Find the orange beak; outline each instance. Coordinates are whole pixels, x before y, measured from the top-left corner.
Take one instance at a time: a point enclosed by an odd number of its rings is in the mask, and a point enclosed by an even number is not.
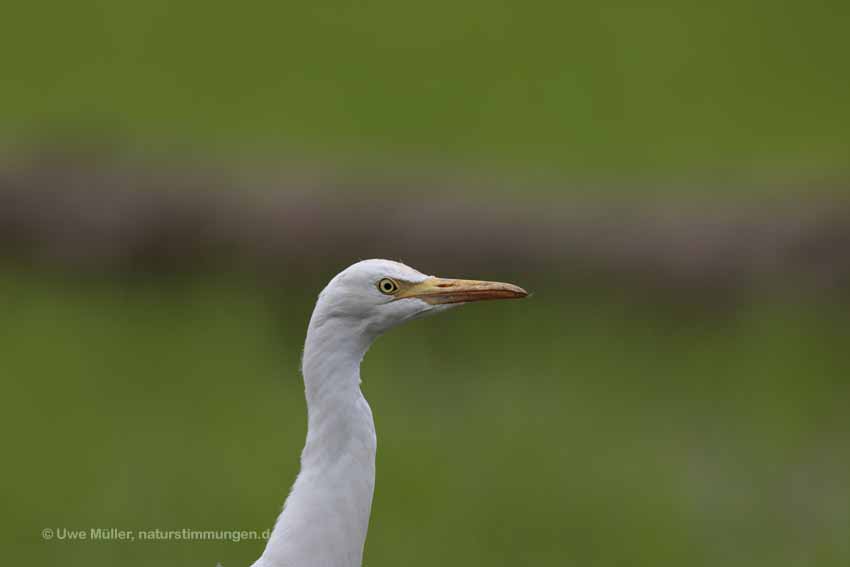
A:
[[[410,298],[417,298],[431,304],[452,304],[486,300],[515,299],[526,297],[529,293],[518,286],[508,283],[458,279],[448,279],[431,277],[418,284],[414,284],[403,290],[397,295],[397,299]]]

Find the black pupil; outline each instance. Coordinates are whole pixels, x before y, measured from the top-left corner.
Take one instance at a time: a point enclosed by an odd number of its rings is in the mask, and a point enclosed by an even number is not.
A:
[[[384,281],[383,284],[383,289],[386,291],[390,291],[393,289],[393,285],[392,283],[388,281]]]

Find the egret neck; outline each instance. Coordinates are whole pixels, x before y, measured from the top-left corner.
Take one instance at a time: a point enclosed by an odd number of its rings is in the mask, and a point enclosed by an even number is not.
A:
[[[356,321],[327,317],[317,308],[309,324],[302,365],[308,413],[308,435],[301,457],[301,470],[272,533],[264,557],[271,565],[319,565],[356,567],[361,564],[374,490],[376,437],[372,412],[360,389],[360,364],[375,335],[364,331]]]

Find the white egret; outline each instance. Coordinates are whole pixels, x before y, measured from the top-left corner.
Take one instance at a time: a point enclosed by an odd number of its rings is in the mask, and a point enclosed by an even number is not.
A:
[[[370,407],[360,390],[360,363],[370,345],[378,335],[399,324],[423,315],[442,311],[459,304],[474,301],[525,297],[527,292],[513,284],[468,280],[446,279],[427,276],[401,263],[385,260],[367,260],[356,263],[335,276],[320,294],[309,323],[302,362],[308,413],[308,431],[301,457],[301,468],[264,551],[252,567],[360,567],[370,514],[375,478],[376,433]]]

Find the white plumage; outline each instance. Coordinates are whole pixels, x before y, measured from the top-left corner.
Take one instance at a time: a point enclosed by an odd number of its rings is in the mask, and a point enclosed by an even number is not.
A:
[[[370,407],[360,390],[360,364],[371,343],[378,335],[399,324],[425,314],[438,312],[468,301],[525,297],[526,291],[510,284],[429,277],[403,264],[386,260],[366,260],[352,265],[332,279],[319,296],[308,327],[302,364],[308,413],[308,434],[301,458],[301,468],[264,551],[252,567],[360,567],[370,514],[375,478],[376,435]]]

